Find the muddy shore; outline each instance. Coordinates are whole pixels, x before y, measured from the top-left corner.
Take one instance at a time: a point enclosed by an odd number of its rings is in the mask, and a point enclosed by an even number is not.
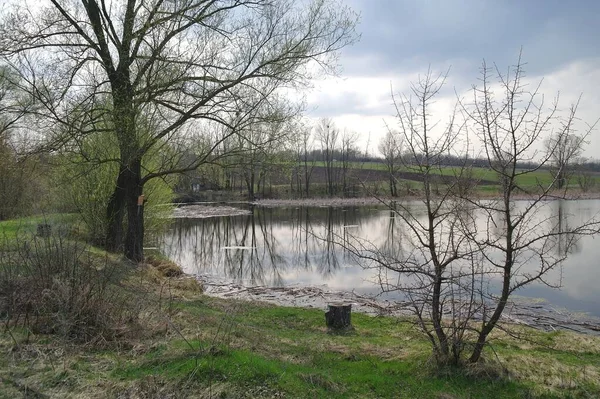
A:
[[[210,296],[250,301],[260,301],[282,306],[287,306],[322,309],[326,310],[328,304],[341,302],[351,304],[353,311],[374,315],[409,316],[413,314],[409,302],[383,300],[358,294],[354,292],[334,291],[330,290],[325,286],[316,287],[312,286],[290,286],[282,287],[248,286],[208,276],[198,276],[205,288],[205,293]],[[586,314],[570,312],[564,309],[560,309],[542,301],[519,298],[511,301],[507,306],[503,315],[504,323],[524,325],[537,329],[547,331],[569,330],[580,333],[600,336],[600,318],[596,318]]]
[[[250,210],[228,205],[225,205],[213,203],[196,203],[178,207],[173,210],[172,218],[201,218],[218,217],[244,215],[251,214]]]

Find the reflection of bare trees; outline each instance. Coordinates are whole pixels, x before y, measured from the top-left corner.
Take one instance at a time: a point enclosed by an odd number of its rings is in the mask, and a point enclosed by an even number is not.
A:
[[[361,212],[347,212],[340,208],[308,208],[286,209],[254,208],[251,215],[202,219],[183,219],[177,220],[173,229],[165,238],[164,247],[167,255],[182,265],[188,272],[221,276],[253,285],[281,286],[285,283],[284,271],[298,271],[317,272],[323,277],[332,276],[343,264],[351,261],[342,246],[336,245],[340,237],[348,237],[347,228],[358,225]]]
[[[390,204],[389,216],[387,228],[387,234],[384,243],[379,246],[379,251],[387,257],[398,259],[402,258],[403,248],[403,236],[404,234],[396,214],[396,213],[400,211],[395,201]]]
[[[553,212],[554,226],[552,230],[552,241],[557,255],[561,257],[580,252],[581,248],[576,236],[572,231],[569,218],[573,216],[568,213],[566,201],[562,199],[560,199],[553,202]]]

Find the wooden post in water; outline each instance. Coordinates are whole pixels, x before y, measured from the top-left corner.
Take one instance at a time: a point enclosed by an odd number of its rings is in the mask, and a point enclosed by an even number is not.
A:
[[[352,330],[353,328],[351,324],[351,304],[337,303],[333,303],[328,305],[329,310],[325,314],[325,318],[327,327],[332,331],[343,331]]]

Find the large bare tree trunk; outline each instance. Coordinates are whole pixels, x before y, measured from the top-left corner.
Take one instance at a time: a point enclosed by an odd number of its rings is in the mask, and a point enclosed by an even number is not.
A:
[[[112,195],[107,208],[107,216],[108,226],[106,240],[106,249],[110,251],[117,252],[123,250],[126,257],[135,262],[143,261],[143,248],[144,226],[143,204],[138,204],[138,200],[143,191],[143,187],[140,183],[141,179],[141,161],[137,160],[129,167],[122,167],[117,180],[117,184],[115,190]],[[124,240],[124,219],[126,213],[127,215],[127,230]]]
[[[106,249],[113,252],[117,252],[122,250],[123,242],[123,222],[125,211],[125,193],[124,170],[126,169],[121,166],[113,194],[111,196],[107,208],[106,219],[107,217],[107,228],[105,242]]]
[[[138,199],[142,194],[143,189],[141,171],[141,153],[138,140],[135,112],[133,105],[133,91],[130,81],[129,71],[125,68],[119,68],[115,73],[110,75],[113,92],[113,113],[114,128],[119,139],[120,155],[120,167],[115,190],[108,205],[107,216],[109,216],[109,228],[107,240],[107,248],[117,251],[123,249],[125,256],[132,261],[139,262],[143,259],[143,237],[144,233],[143,218],[143,204],[138,206]],[[127,217],[127,229],[123,243],[123,221],[126,210]]]
[[[133,162],[126,172],[127,192],[126,200],[127,214],[127,231],[125,239],[124,253],[127,258],[135,262],[141,262],[143,259],[144,220],[143,211],[144,211],[143,200],[139,201],[143,191],[143,187],[141,183],[141,160],[138,159]]]

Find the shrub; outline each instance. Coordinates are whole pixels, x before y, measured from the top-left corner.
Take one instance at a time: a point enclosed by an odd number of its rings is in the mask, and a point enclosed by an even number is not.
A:
[[[128,272],[126,265],[90,251],[89,247],[79,242],[75,242],[56,234],[52,234],[46,237],[19,238],[17,246],[12,242],[5,241],[0,251],[0,315],[8,326],[22,326],[34,332],[57,334],[64,338],[81,342],[92,342],[112,340],[122,335],[136,325],[139,312],[131,299],[133,294],[119,284]]]

